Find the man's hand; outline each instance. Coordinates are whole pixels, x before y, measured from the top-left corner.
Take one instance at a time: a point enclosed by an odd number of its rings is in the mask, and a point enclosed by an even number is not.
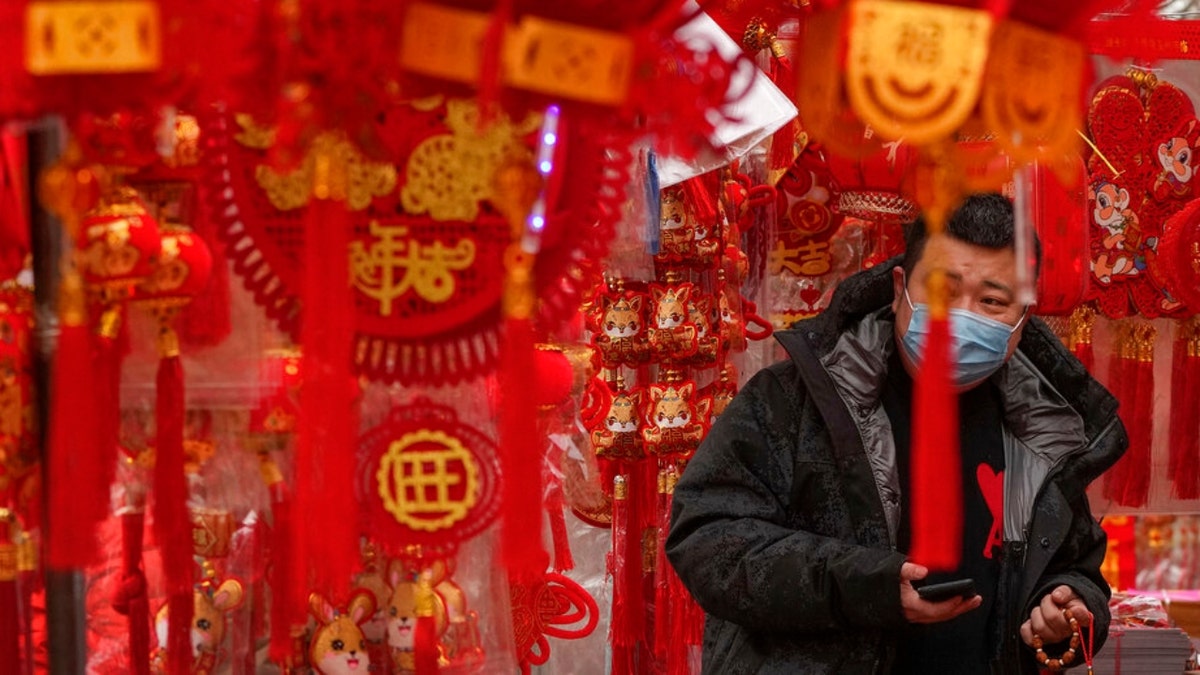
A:
[[[903,563],[900,573],[900,598],[905,617],[910,623],[936,623],[952,619],[964,613],[977,608],[982,604],[982,597],[978,595],[967,599],[957,597],[939,602],[931,602],[921,599],[912,585],[913,581],[924,579],[928,573],[927,568],[913,563]]]
[[[1029,620],[1025,621],[1019,630],[1023,641],[1032,648],[1032,640],[1035,633],[1042,638],[1044,644],[1048,645],[1060,642],[1069,638],[1072,631],[1063,610],[1069,610],[1080,626],[1087,626],[1091,620],[1091,613],[1082,599],[1068,585],[1060,585],[1050,593],[1043,597],[1040,603],[1032,609]]]

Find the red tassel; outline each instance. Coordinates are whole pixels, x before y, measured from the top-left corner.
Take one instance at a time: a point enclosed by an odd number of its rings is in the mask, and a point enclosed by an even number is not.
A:
[[[1148,498],[1150,480],[1151,442],[1153,427],[1152,411],[1154,390],[1153,371],[1153,352],[1156,330],[1152,325],[1141,323],[1125,323],[1118,327],[1118,338],[1109,377],[1112,391],[1120,402],[1119,414],[1128,431],[1130,442],[1128,451],[1107,474],[1105,485],[1105,496],[1124,506],[1143,507]]]
[[[150,675],[150,662],[149,607],[146,578],[143,567],[144,512],[136,508],[132,508],[122,515],[122,577],[113,605],[116,610],[128,617],[130,672],[134,675]]]
[[[635,497],[636,485],[631,484],[630,476],[618,476],[614,481],[612,509],[613,549],[612,554],[613,604],[610,642],[613,648],[613,675],[637,674],[635,653],[643,630],[642,576],[641,563],[641,540],[637,535],[635,523],[639,520],[636,507],[638,501]]]
[[[185,402],[182,366],[177,352],[168,352],[160,361],[157,377],[156,423],[157,435],[155,466],[155,505],[154,518],[155,534],[162,553],[162,566],[168,605],[168,673],[185,673],[190,669],[192,660],[190,629],[193,612],[192,532],[187,508],[188,490],[184,467],[184,451],[183,447]]]
[[[426,571],[421,574],[416,591],[415,608],[417,619],[414,631],[414,675],[435,675],[439,670],[439,651],[437,626],[435,615],[437,610],[434,591],[431,584],[430,572]]]
[[[351,367],[354,318],[353,304],[348,285],[348,244],[352,227],[344,202],[315,198],[307,208],[305,230],[304,314],[301,328],[303,385],[300,392],[301,414],[298,423],[298,444],[296,460],[297,500],[295,513],[304,515],[293,522],[292,543],[296,548],[293,588],[302,592],[292,607],[306,607],[302,589],[307,582],[335,597],[344,597],[357,562],[359,548],[354,480],[357,415]],[[305,576],[305,564],[312,570],[312,580]]]
[[[931,319],[921,367],[915,385],[914,417],[912,433],[912,544],[910,556],[914,561],[934,570],[953,570],[959,565],[962,549],[962,475],[959,451],[957,396],[952,384],[951,342],[947,315],[933,315]]]
[[[535,578],[545,572],[548,558],[542,539],[542,471],[535,399],[527,389],[528,378],[534,367],[534,332],[530,318],[505,318],[505,339],[504,358],[501,375],[499,428],[502,451],[504,485],[503,489],[502,556],[510,575],[521,580]]]
[[[554,556],[553,561],[553,571],[560,573],[574,569],[575,565],[570,546],[565,517],[565,503],[561,483],[557,478],[550,487],[550,493],[547,500],[547,507],[549,514]]]
[[[438,648],[435,617],[430,616],[422,616],[417,619],[414,637],[414,653],[415,675],[427,675],[439,672],[438,655]]]
[[[0,673],[7,675],[21,672],[21,638],[22,634],[20,596],[18,592],[18,568],[16,552],[18,543],[13,537],[19,530],[18,521],[13,517],[0,522],[0,545],[4,546],[11,555],[0,561],[0,568],[5,573],[0,580]]]
[[[1171,445],[1171,473],[1175,497],[1185,500],[1200,500],[1200,321],[1192,319],[1185,339],[1178,340],[1175,365],[1173,372],[1173,386],[1176,379],[1182,381],[1178,388],[1182,395],[1175,399],[1175,385],[1172,392]]]
[[[46,486],[49,495],[48,514],[49,536],[46,564],[52,569],[63,570],[84,568],[96,558],[95,528],[107,509],[107,489],[100,490],[98,477],[104,472],[100,464],[97,442],[90,332],[84,324],[82,304],[82,283],[77,274],[70,274],[63,282],[64,305],[73,304],[71,309],[64,308],[54,365],[51,395],[51,423],[48,433],[50,478]]]
[[[672,642],[672,629],[674,625],[674,610],[670,590],[670,576],[672,569],[665,553],[665,540],[669,530],[670,512],[670,498],[667,493],[668,473],[661,469],[657,474],[658,502],[656,506],[657,520],[657,538],[654,587],[654,653],[656,660],[662,664],[669,664]]]
[[[115,306],[109,308],[101,318],[101,334],[96,338],[97,352],[94,362],[95,405],[97,430],[97,460],[99,471],[96,475],[95,481],[101,493],[95,497],[101,505],[100,518],[106,515],[110,507],[110,489],[114,479],[120,451],[120,387],[122,363],[125,354],[123,338],[127,339],[126,331],[120,318],[122,307]]]
[[[304,608],[295,606],[294,601],[303,592],[294,588],[293,578],[295,553],[291,544],[293,528],[292,505],[285,484],[281,481],[269,486],[274,524],[271,534],[269,582],[272,592],[270,612],[271,629],[269,651],[270,659],[277,664],[291,665],[293,656],[293,645],[291,631],[293,621]]]
[[[784,124],[772,137],[770,152],[770,164],[769,168],[773,171],[785,171],[793,164],[796,158],[796,150],[795,145],[798,125],[798,121],[794,119]],[[775,74],[773,80],[781,90],[786,93],[796,91],[796,76],[788,58],[784,55],[773,58]]]

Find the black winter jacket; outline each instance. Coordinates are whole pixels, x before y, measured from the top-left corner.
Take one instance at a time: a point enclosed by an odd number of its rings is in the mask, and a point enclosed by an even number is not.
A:
[[[826,312],[776,336],[792,358],[757,372],[720,417],[677,483],[666,553],[683,581],[707,614],[703,650],[703,673],[873,674],[889,672],[903,618],[899,597],[899,570],[906,557],[894,550],[901,497],[891,427],[879,399],[893,342],[891,262],[844,280]],[[1036,674],[1034,655],[1017,633],[1037,601],[1059,584],[1070,584],[1094,612],[1097,649],[1107,634],[1109,589],[1099,572],[1107,541],[1089,506],[1084,489],[1121,456],[1128,440],[1116,413],[1117,402],[1063,347],[1043,322],[1031,320],[1012,359],[994,377],[1004,402],[1006,469],[1001,573],[994,618],[993,674]]]

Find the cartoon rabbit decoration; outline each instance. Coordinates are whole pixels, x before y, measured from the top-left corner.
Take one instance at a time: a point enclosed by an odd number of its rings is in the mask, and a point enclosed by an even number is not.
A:
[[[436,637],[439,642],[447,629],[449,617],[445,602],[442,597],[432,590],[431,574],[424,574],[416,577],[401,561],[393,561],[389,569],[389,582],[392,587],[392,594],[388,604],[387,638],[395,671],[401,673],[413,673],[417,671],[417,622],[423,609],[434,619]]]
[[[217,655],[224,638],[227,614],[240,606],[244,596],[242,583],[235,579],[227,579],[218,586],[214,584],[211,571],[208,578],[197,585],[194,594],[194,605],[191,629],[191,640],[193,651],[193,673],[202,674],[211,672],[215,669]],[[155,673],[166,673],[166,650],[168,626],[168,608],[165,603],[156,615],[155,630],[159,645],[152,656],[152,667]]]
[[[311,593],[309,600],[310,611],[320,625],[312,637],[309,653],[310,662],[315,671],[323,675],[364,675],[370,670],[371,662],[367,642],[361,627],[371,616],[375,609],[375,601],[371,592],[365,589],[357,589],[352,595],[345,612],[340,612],[320,593]]]

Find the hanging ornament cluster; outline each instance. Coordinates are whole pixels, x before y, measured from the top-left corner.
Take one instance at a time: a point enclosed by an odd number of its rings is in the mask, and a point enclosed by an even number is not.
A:
[[[1098,84],[1089,109],[1088,124],[1094,151],[1089,161],[1089,199],[1091,232],[1090,297],[1105,316],[1118,319],[1137,314],[1147,317],[1176,316],[1186,311],[1167,268],[1160,260],[1159,247],[1166,234],[1163,226],[1197,194],[1196,147],[1200,142],[1200,125],[1192,102],[1183,90],[1147,71],[1131,69],[1127,74],[1110,78]]]
[[[674,482],[736,390],[737,376],[730,359],[746,348],[749,340],[767,338],[771,329],[741,293],[745,270],[741,225],[751,222],[745,212],[775,199],[771,189],[742,183],[733,167],[663,189],[657,205],[659,250],[653,258],[657,279],[647,282],[613,277],[597,289],[586,318],[602,374],[589,383],[582,416],[611,499],[612,550],[610,571],[614,579],[614,604],[611,634],[614,673],[633,673],[649,658],[673,673],[686,672],[689,646],[698,644],[703,615],[664,560],[661,548],[666,535]],[[647,597],[642,580],[654,578],[654,596]],[[654,602],[653,623],[646,623],[645,605]]]

